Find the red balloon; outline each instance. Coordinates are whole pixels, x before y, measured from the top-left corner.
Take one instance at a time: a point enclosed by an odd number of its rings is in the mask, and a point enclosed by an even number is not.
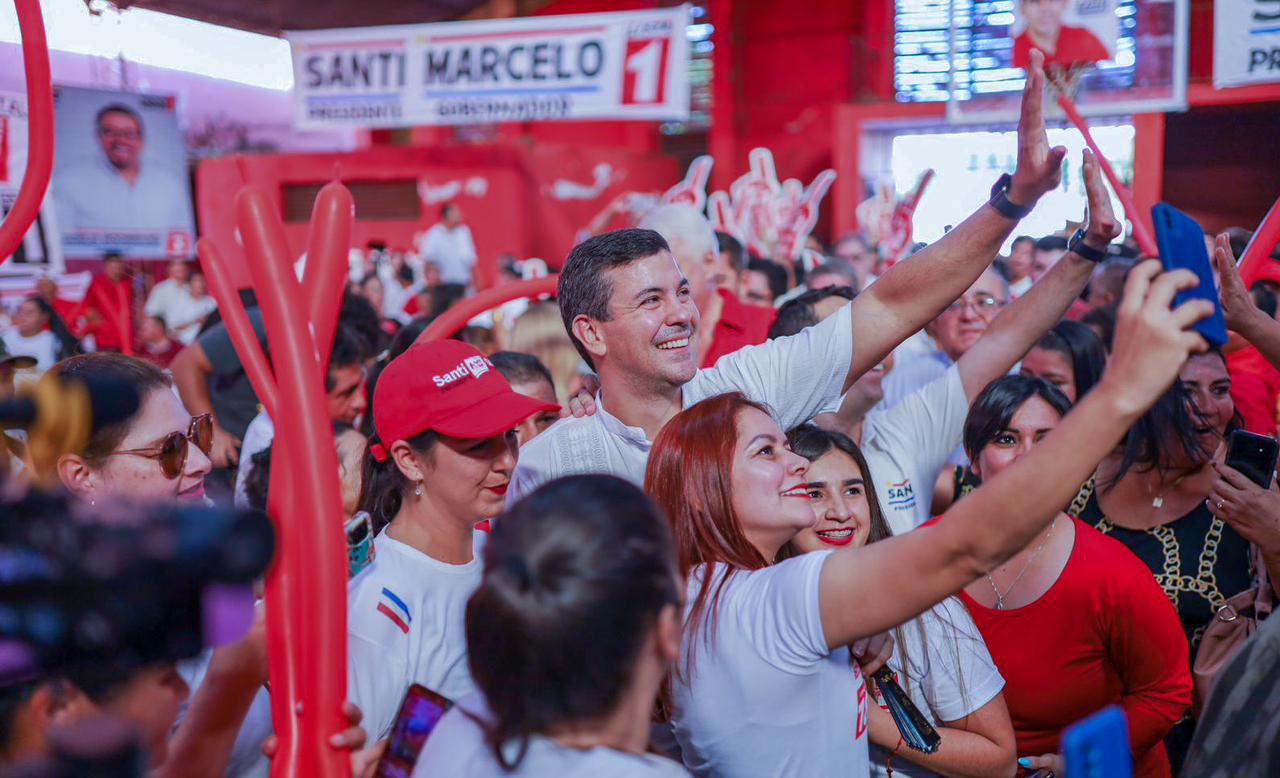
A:
[[[473,318],[502,304],[513,300],[550,294],[555,294],[559,275],[550,275],[542,278],[520,281],[489,288],[452,306],[433,321],[418,338],[416,342],[424,342],[451,337],[459,331]]]
[[[0,226],[0,262],[7,260],[17,249],[38,213],[50,180],[54,148],[54,110],[47,42],[38,0],[14,0],[21,33],[28,103],[28,154],[25,171],[19,191],[7,217]]]

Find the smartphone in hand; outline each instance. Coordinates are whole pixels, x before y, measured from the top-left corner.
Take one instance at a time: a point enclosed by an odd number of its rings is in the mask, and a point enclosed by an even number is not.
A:
[[[445,713],[453,706],[452,701],[418,684],[413,684],[408,689],[391,730],[387,747],[378,765],[374,778],[410,778],[421,750],[429,736]]]
[[[1192,218],[1165,203],[1158,203],[1152,209],[1157,244],[1165,270],[1189,269],[1200,279],[1197,287],[1177,293],[1174,302],[1175,307],[1189,300],[1203,299],[1214,303],[1214,313],[1196,324],[1194,329],[1212,345],[1221,346],[1227,342],[1226,325],[1219,298],[1203,230]]]
[[[1229,437],[1225,464],[1241,473],[1264,490],[1270,489],[1280,449],[1280,443],[1274,438],[1237,429]]]

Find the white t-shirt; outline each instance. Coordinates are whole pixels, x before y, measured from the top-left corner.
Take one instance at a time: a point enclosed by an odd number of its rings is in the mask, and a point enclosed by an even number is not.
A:
[[[260,688],[247,712],[233,745],[224,778],[269,778],[271,762],[261,751],[262,741],[274,733],[269,693],[264,688]],[[175,727],[185,717],[187,709],[198,688],[202,684],[212,657],[212,649],[207,649],[197,657],[176,663],[176,669],[190,687],[190,694],[182,706]]]
[[[682,389],[682,404],[685,409],[704,399],[736,390],[773,409],[784,431],[838,406],[853,355],[853,341],[850,308],[845,305],[839,312],[797,334],[741,349],[721,358],[714,367],[700,370]],[[641,485],[652,444],[641,428],[628,426],[607,411],[602,394],[596,396],[597,413],[587,417],[562,419],[522,447],[508,493],[508,506],[546,482],[570,474],[609,473]]]
[[[408,686],[416,682],[454,701],[476,691],[468,668],[465,635],[465,611],[467,602],[480,583],[483,566],[479,553],[465,565],[448,565],[382,533],[375,538],[375,560],[348,583],[349,672],[348,697],[364,712],[363,725],[372,743],[388,734]],[[476,532],[477,549],[483,544],[483,533]]]
[[[1009,291],[1011,299],[1015,299],[1025,294],[1034,284],[1034,280],[1028,276],[1019,281],[1009,283]]]
[[[2,336],[9,356],[28,356],[37,359],[36,370],[42,372],[48,369],[58,361],[57,357],[59,344],[56,337],[50,330],[43,330],[31,337],[22,336],[16,329],[11,329],[4,332]]]
[[[465,224],[452,229],[447,228],[443,223],[438,223],[430,228],[423,239],[421,253],[424,258],[438,266],[442,282],[470,286],[473,282],[472,270],[476,262],[477,255],[471,232]]]
[[[247,508],[249,504],[245,488],[246,479],[253,468],[252,456],[270,447],[274,438],[274,423],[264,409],[258,413],[249,424],[242,439],[234,486],[234,504],[238,507]]]
[[[962,603],[952,596],[898,630],[901,640],[889,662],[897,680],[920,711],[935,727],[945,721],[958,721],[989,703],[1004,687],[1005,683],[992,660],[979,631]],[[893,761],[893,774],[913,778],[931,778],[937,774],[900,757]],[[885,766],[889,752],[873,744],[870,748],[873,776],[888,776]],[[904,679],[904,655],[907,668]]]
[[[734,571],[721,592],[712,630],[685,628],[680,669],[674,684],[674,732],[687,766],[695,776],[752,776],[811,778],[864,776],[868,774],[867,687],[847,648],[828,649],[820,614],[819,577],[830,551],[807,554],[757,571]],[[699,565],[690,576],[687,603],[692,603],[706,568]],[[685,659],[694,640],[696,645],[692,675],[685,676]],[[717,565],[710,582],[718,587],[724,565]]]
[[[179,282],[171,278],[167,278],[154,285],[146,300],[144,307],[144,313],[151,316],[162,316],[165,309],[187,291],[188,287],[186,283]]]
[[[907,533],[931,518],[931,506],[936,478],[953,451],[961,442],[969,404],[957,366],[951,365],[941,376],[887,409],[873,411],[864,419],[862,449],[887,523],[895,534]]]
[[[654,755],[635,755],[601,747],[585,750],[571,749],[544,737],[537,736],[530,739],[528,749],[516,770],[507,773],[499,764],[472,715],[487,719],[487,709],[482,695],[478,693],[460,701],[441,720],[423,748],[413,772],[414,778],[434,778],[439,775],[454,778],[605,778],[687,778],[689,773],[673,761]],[[510,761],[518,750],[513,742],[506,751]]]

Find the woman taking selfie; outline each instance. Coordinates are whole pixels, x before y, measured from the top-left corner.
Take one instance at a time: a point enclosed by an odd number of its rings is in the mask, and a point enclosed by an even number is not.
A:
[[[1185,643],[1175,613],[1145,567],[1126,548],[1061,511],[1030,544],[994,570],[965,587],[961,595],[1007,682],[1005,694],[1024,766],[1063,772],[1059,741],[1063,728],[1113,703],[1125,709],[1136,776],[1171,776],[1170,766],[1161,740],[1191,705],[1191,683]],[[977,397],[966,422],[964,444],[975,472],[985,481],[1014,466],[1060,424],[1071,406],[1066,397],[1044,380],[1007,375],[991,384]]]
[[[677,763],[646,753],[655,698],[679,651],[683,583],[678,579],[669,527],[650,501],[634,485],[609,475],[571,476],[551,482],[518,503],[498,521],[484,550],[484,578],[467,607],[466,632],[472,676],[482,693],[461,700],[433,732],[418,761],[414,776],[557,778],[568,776],[626,778],[672,778],[689,775]]]
[[[408,686],[416,682],[454,701],[475,690],[468,667],[464,627],[466,602],[480,582],[482,567],[473,552],[477,522],[500,515],[517,454],[516,427],[529,415],[557,407],[513,392],[507,380],[476,349],[458,340],[414,344],[383,370],[374,393],[372,411],[377,434],[367,449],[359,508],[369,512],[380,533],[374,541],[374,562],[351,581],[348,594],[349,686],[351,699],[364,711],[367,729],[375,741],[386,735]]]
[[[776,563],[780,549],[815,522],[805,486],[808,461],[787,449],[785,436],[767,411],[735,394],[705,400],[676,415],[659,434],[649,459],[645,486],[672,523],[680,569],[688,581],[685,637],[672,688],[673,725],[686,765],[697,775],[843,776],[868,770],[865,686],[850,665],[851,645],[908,621],[998,566],[1042,532],[1125,429],[1164,390],[1189,352],[1204,348],[1204,340],[1186,328],[1210,312],[1207,302],[1190,302],[1170,311],[1176,289],[1194,284],[1192,273],[1161,274],[1158,262],[1135,269],[1127,288],[1114,359],[1104,379],[1043,444],[957,505],[936,525],[881,541],[873,549],[853,547],[819,551]]]
[[[873,775],[934,776],[939,771],[952,776],[984,776],[1012,775],[1016,758],[1014,733],[1001,691],[1004,682],[967,611],[955,598],[948,598],[916,619],[894,630],[895,652],[889,663],[899,683],[942,738],[937,752],[925,755],[902,745],[902,736],[890,714],[878,705],[868,705]],[[806,488],[818,522],[797,535],[788,546],[797,553],[807,553],[847,546],[861,546],[882,541],[891,536],[875,490],[868,487],[874,477],[861,451],[848,436],[807,424],[791,431],[787,438],[794,452],[809,461]]]

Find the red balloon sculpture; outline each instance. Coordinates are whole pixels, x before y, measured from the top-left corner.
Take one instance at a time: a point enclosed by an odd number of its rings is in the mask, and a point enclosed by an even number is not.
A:
[[[17,249],[37,215],[50,181],[54,146],[54,110],[47,42],[38,0],[14,0],[21,33],[28,106],[28,156],[21,186],[8,216],[0,226],[0,262],[7,260]]]
[[[470,320],[483,313],[512,300],[556,294],[558,275],[550,275],[540,278],[521,281],[490,288],[463,300],[448,309],[433,321],[418,338],[417,343],[448,338],[460,331]]]
[[[208,239],[200,239],[196,246],[230,335],[253,386],[276,426],[268,508],[276,529],[279,552],[266,581],[268,654],[274,727],[281,744],[272,765],[272,776],[313,776],[333,778],[350,774],[345,754],[329,747],[327,738],[347,726],[340,707],[346,696],[346,552],[343,534],[338,467],[323,388],[346,272],[353,212],[351,192],[335,181],[321,189],[313,210],[304,278],[297,280],[276,205],[258,188],[244,187],[236,198],[237,220],[264,323],[272,361],[268,363],[234,286],[232,262]]]

